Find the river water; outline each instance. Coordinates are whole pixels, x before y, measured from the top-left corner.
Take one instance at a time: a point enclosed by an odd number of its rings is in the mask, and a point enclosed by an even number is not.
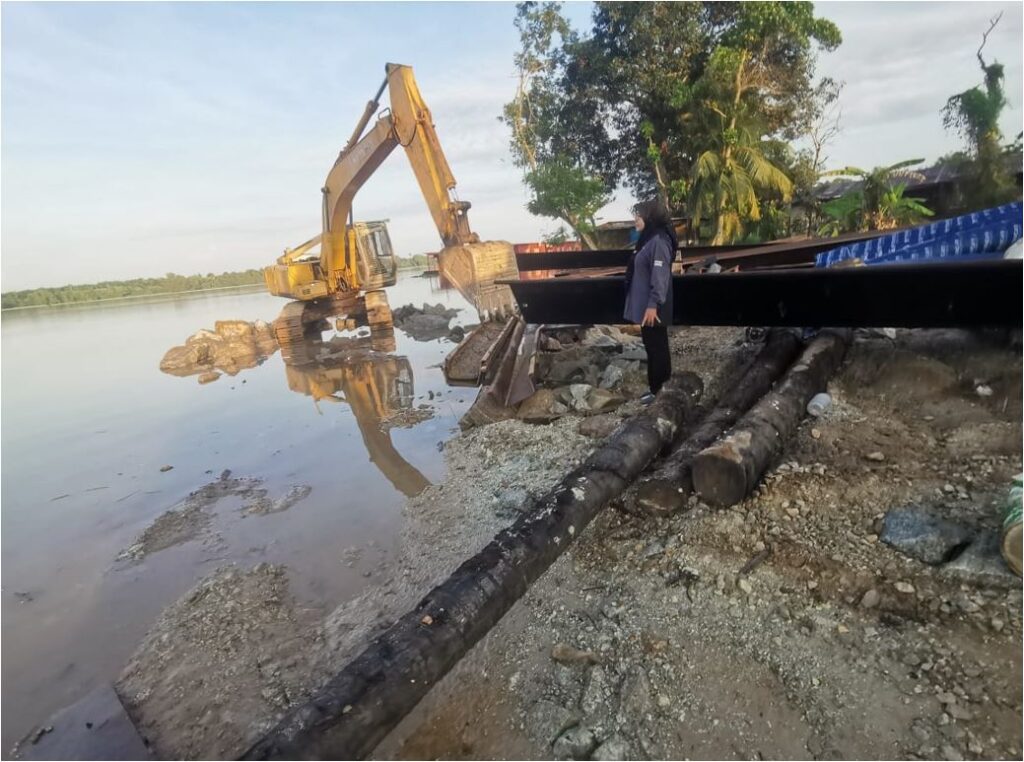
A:
[[[167,301],[4,313],[2,320],[2,629],[3,751],[35,726],[101,683],[113,681],[159,612],[211,571],[226,564],[287,563],[296,592],[309,605],[328,610],[362,590],[368,574],[393,551],[405,498],[445,475],[439,443],[451,437],[476,390],[447,387],[439,364],[454,345],[445,339],[418,343],[396,329],[393,357],[370,363],[338,356],[311,369],[286,366],[279,351],[259,365],[207,384],[162,373],[158,366],[166,350],[220,319],[273,320],[284,302],[261,292],[201,295]],[[247,516],[230,499],[220,501],[202,535],[130,563],[117,558],[160,514],[180,507],[190,493],[216,480],[227,469],[236,477],[257,478],[272,499],[298,487],[311,489],[306,497],[284,512]],[[462,310],[452,324],[475,323],[476,314],[455,290],[441,290],[434,279],[406,276],[387,292],[391,306],[432,302]],[[381,431],[381,406],[427,410],[433,417],[410,426]]]

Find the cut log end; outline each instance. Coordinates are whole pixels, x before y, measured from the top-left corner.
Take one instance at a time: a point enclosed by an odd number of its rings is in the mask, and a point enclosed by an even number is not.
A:
[[[727,507],[743,501],[747,491],[747,477],[742,460],[727,452],[723,452],[728,446],[708,448],[694,458],[693,479],[694,488],[704,502],[716,507]]]
[[[634,497],[636,507],[644,514],[650,516],[666,516],[685,509],[690,495],[692,491],[688,479],[685,483],[673,481],[669,479],[651,478],[638,485]]]

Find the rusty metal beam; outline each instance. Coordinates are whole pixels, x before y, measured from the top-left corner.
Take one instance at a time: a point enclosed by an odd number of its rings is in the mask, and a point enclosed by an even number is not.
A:
[[[961,263],[942,262],[910,265],[884,265],[854,268],[820,268],[674,276],[674,323],[681,325],[899,327],[943,327],[1020,326],[1022,310],[1022,263],[1018,260],[993,260]],[[621,324],[624,292],[622,277],[571,278],[509,282],[524,317],[529,323]]]
[[[813,262],[815,254],[846,244],[878,237],[883,232],[874,231],[865,233],[853,233],[826,239],[816,238],[757,245],[694,246],[679,248],[679,254],[684,265],[696,264],[708,256],[715,256],[723,267],[739,267],[792,265]],[[561,252],[538,254],[516,254],[517,266],[520,271],[589,269],[625,267],[631,254],[631,249]]]

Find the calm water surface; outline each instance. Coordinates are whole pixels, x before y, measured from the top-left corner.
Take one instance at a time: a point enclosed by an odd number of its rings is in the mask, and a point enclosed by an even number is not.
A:
[[[438,366],[452,346],[448,341],[414,342],[398,329],[392,358],[366,362],[365,353],[335,357],[309,368],[286,367],[279,351],[256,367],[202,386],[195,377],[166,376],[157,366],[167,349],[220,319],[273,320],[285,302],[262,293],[238,293],[141,304],[5,313],[2,318],[2,625],[3,751],[51,714],[116,675],[159,612],[210,571],[229,563],[281,562],[290,566],[297,593],[308,603],[328,609],[360,591],[369,572],[392,552],[405,497],[444,477],[439,443],[451,436],[476,390],[449,388]],[[260,478],[273,499],[296,485],[311,486],[310,495],[285,512],[245,517],[230,499],[216,504],[211,528],[202,538],[154,553],[135,565],[115,560],[154,519],[227,469],[235,476]],[[428,301],[462,309],[454,323],[475,323],[476,315],[454,290],[441,291],[430,278],[404,277],[388,293],[391,306]],[[408,428],[379,429],[379,398],[385,388],[390,407],[429,405],[434,417]]]

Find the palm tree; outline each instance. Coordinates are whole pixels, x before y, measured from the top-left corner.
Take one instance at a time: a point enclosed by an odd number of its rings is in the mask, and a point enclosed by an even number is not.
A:
[[[924,176],[920,172],[912,171],[909,167],[922,163],[925,159],[910,159],[885,167],[877,167],[869,171],[854,167],[847,167],[822,173],[822,177],[837,176],[859,177],[862,182],[860,190],[847,195],[843,204],[833,204],[833,211],[844,211],[842,219],[848,221],[857,218],[857,229],[876,230],[886,230],[919,221],[923,217],[932,216],[933,212],[922,204],[923,199],[907,197],[903,195],[906,185],[897,180],[923,180]],[[849,206],[859,197],[859,214],[851,218]],[[826,213],[836,221],[836,216],[826,209]]]
[[[694,227],[698,229],[702,219],[713,220],[715,231],[711,244],[718,245],[732,242],[743,236],[743,222],[761,220],[761,208],[758,193],[776,193],[787,203],[792,197],[792,183],[785,173],[766,158],[754,133],[743,127],[723,130],[718,136],[719,145],[700,154],[691,171],[691,210]]]

